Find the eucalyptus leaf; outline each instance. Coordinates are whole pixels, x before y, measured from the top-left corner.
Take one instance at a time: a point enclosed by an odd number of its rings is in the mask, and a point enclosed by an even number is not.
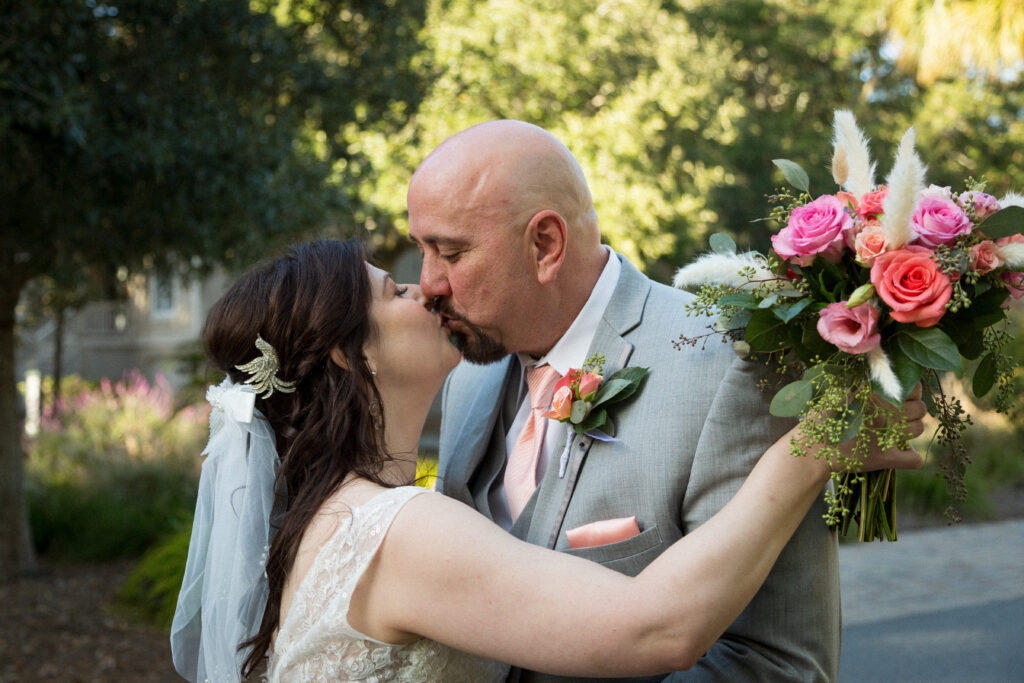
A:
[[[989,216],[976,226],[975,230],[983,232],[988,238],[993,239],[1005,237],[1024,232],[1024,207],[1014,206],[1009,206]]]
[[[988,393],[994,385],[996,377],[996,358],[994,353],[988,353],[982,358],[974,372],[972,383],[972,391],[976,397],[980,398]]]
[[[780,350],[788,345],[787,331],[784,323],[780,320],[769,310],[762,309],[754,312],[746,328],[745,340],[749,343],[752,349],[759,352],[768,352]]]
[[[788,323],[808,306],[811,302],[811,298],[803,298],[791,304],[782,303],[777,305],[772,309],[774,314],[781,320]]]
[[[717,302],[718,307],[731,306],[748,309],[757,309],[759,306],[759,301],[754,295],[744,292],[734,292],[721,296]]]
[[[803,192],[810,193],[809,186],[809,179],[808,175],[800,165],[788,159],[774,159],[773,162],[782,172],[786,180],[792,185]]]
[[[807,405],[813,399],[814,388],[810,380],[802,379],[786,385],[781,388],[772,399],[769,410],[772,415],[779,417],[796,417],[803,413]]]
[[[902,351],[897,343],[889,345],[887,352],[891,366],[900,383],[901,391],[900,396],[888,397],[876,387],[876,391],[895,406],[901,406],[922,378],[923,367],[910,358]]]
[[[610,436],[614,436],[614,426],[608,418],[605,408],[600,408],[591,412],[582,422],[574,425],[574,430],[579,434],[583,434],[593,429],[600,428]]]
[[[730,315],[721,315],[718,320],[718,324],[725,330],[736,330],[745,328],[752,315],[752,310],[748,309],[734,309],[736,312]]]
[[[569,421],[575,425],[579,425],[590,415],[592,404],[586,401],[578,400],[573,402]]]
[[[724,233],[713,233],[709,239],[709,244],[713,252],[719,254],[735,254],[737,250],[736,244],[730,236]]]
[[[758,308],[764,309],[769,308],[776,304],[778,300],[779,296],[775,294],[771,294],[766,297],[759,302]]]
[[[958,347],[948,335],[936,327],[929,328],[910,328],[902,331],[896,335],[897,342],[901,350],[912,360],[922,366],[944,371],[958,371],[962,369],[962,363]]]
[[[614,398],[621,392],[631,386],[631,381],[624,379],[616,378],[607,380],[598,395],[593,402],[594,406],[604,403]]]

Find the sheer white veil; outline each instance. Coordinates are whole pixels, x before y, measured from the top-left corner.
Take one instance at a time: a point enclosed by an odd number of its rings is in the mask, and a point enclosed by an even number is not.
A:
[[[206,397],[212,406],[209,443],[203,453],[208,456],[202,467],[197,502],[186,567],[170,634],[173,663],[179,675],[194,683],[209,681],[216,683],[241,681],[240,669],[249,649],[238,650],[239,643],[253,636],[259,629],[269,592],[265,566],[272,536],[271,519],[275,512],[275,480],[279,465],[273,431],[263,415],[254,406],[256,395],[251,386],[234,384],[228,377],[218,386],[210,386]]]

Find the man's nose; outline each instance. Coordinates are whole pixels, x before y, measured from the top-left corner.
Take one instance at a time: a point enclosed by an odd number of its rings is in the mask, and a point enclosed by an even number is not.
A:
[[[442,270],[434,260],[426,255],[421,268],[420,287],[422,295],[428,299],[432,299],[436,297],[446,297],[451,295],[451,291],[447,280]]]

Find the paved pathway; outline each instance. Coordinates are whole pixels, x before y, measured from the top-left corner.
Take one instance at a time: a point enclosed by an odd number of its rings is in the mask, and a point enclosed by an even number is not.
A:
[[[844,544],[839,548],[844,622],[844,642],[839,681],[843,683],[900,681],[1013,683],[1024,682],[1024,519],[902,532],[898,543]]]

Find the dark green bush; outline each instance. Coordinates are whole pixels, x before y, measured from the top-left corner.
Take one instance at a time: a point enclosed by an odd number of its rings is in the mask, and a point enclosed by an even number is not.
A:
[[[191,524],[175,533],[165,537],[142,557],[138,565],[128,577],[119,592],[119,602],[128,612],[165,629],[170,629],[184,573],[191,532]]]
[[[48,481],[30,478],[27,487],[32,534],[38,551],[58,559],[91,560],[138,556],[163,536],[179,529],[186,523],[195,503],[197,484],[193,469],[174,463],[154,461],[150,462],[127,462],[93,466],[87,479],[83,481]]]

